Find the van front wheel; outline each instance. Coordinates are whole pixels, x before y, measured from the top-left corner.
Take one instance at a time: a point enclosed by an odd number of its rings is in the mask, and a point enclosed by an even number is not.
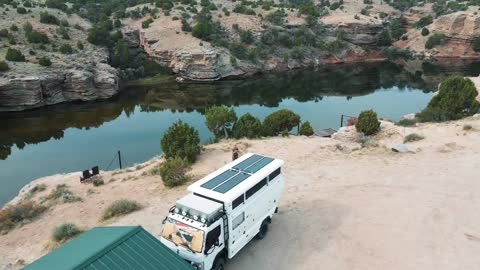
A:
[[[215,262],[213,267],[212,270],[224,270],[225,260],[222,258],[218,258]]]
[[[268,231],[268,221],[266,220],[264,221],[263,221],[259,231],[257,235],[256,236],[257,239],[259,240],[263,239],[266,235]]]

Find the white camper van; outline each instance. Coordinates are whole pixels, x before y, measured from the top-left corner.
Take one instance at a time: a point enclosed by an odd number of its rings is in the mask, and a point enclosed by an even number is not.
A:
[[[226,259],[232,258],[251,240],[255,237],[262,239],[266,234],[273,215],[277,210],[277,205],[284,187],[284,181],[281,170],[282,160],[250,153],[245,155],[194,183],[188,187],[189,194],[178,200],[165,220],[161,241],[168,247],[183,258],[199,269],[211,270],[223,270]]]

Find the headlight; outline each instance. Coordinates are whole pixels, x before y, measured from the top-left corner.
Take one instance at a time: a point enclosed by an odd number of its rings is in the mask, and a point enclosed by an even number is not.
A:
[[[204,265],[203,261],[202,263],[193,263],[192,261],[192,265],[196,268],[195,269],[199,270],[203,270],[204,269]]]

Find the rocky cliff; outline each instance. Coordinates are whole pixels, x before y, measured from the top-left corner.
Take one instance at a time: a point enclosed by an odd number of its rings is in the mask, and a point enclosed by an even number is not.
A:
[[[5,111],[18,111],[71,101],[88,101],[109,98],[118,93],[119,89],[119,80],[117,70],[105,63],[92,61],[86,63],[70,66],[54,67],[47,72],[39,72],[34,70],[30,73],[16,73],[15,76],[6,76],[0,78],[0,112]],[[81,59],[76,59],[73,61],[81,61]]]

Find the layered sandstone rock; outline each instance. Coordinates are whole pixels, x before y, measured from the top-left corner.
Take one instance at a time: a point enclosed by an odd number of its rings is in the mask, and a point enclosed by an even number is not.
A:
[[[16,111],[28,109],[70,101],[88,101],[108,98],[118,93],[119,87],[119,81],[117,71],[106,63],[98,63],[94,66],[90,65],[83,69],[64,69],[58,68],[47,73],[42,73],[30,76],[20,76],[12,78],[0,78],[0,111]]]

